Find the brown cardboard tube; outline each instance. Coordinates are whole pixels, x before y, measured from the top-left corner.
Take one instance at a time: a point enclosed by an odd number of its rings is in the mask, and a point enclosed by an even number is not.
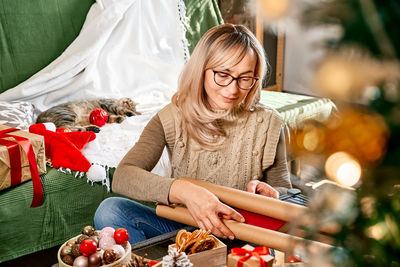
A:
[[[233,232],[236,238],[247,242],[256,244],[261,246],[265,246],[285,252],[290,252],[296,244],[306,244],[308,248],[312,250],[325,251],[333,248],[330,245],[293,236],[283,233],[246,224],[231,220],[223,220],[223,221],[228,228]],[[163,217],[182,223],[193,226],[198,227],[195,221],[187,209],[187,208],[179,206],[168,206],[159,204],[156,208],[156,215]]]
[[[179,180],[187,181],[202,187],[208,190],[217,196],[219,200],[232,207],[241,209],[287,222],[296,222],[303,227],[314,223],[304,215],[308,212],[308,208],[303,206],[298,205],[272,198],[228,187],[222,186],[199,180],[183,177]],[[331,234],[337,232],[337,228],[332,225],[321,226],[320,231]]]

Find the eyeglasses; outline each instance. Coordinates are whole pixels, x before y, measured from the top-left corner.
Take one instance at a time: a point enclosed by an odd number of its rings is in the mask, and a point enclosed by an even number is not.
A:
[[[229,74],[224,72],[212,70],[214,74],[214,80],[216,84],[220,86],[225,87],[232,83],[232,81],[237,80],[237,84],[240,89],[245,90],[250,90],[254,85],[259,78],[255,77],[245,76],[241,76],[236,78]]]

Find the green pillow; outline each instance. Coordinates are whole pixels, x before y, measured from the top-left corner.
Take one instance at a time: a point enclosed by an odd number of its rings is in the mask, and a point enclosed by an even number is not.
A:
[[[186,7],[186,14],[190,21],[190,27],[191,28],[187,29],[186,36],[190,45],[189,48],[191,54],[198,41],[205,32],[212,27],[223,23],[222,15],[221,14],[216,0],[184,0]]]
[[[88,10],[95,0],[0,0],[0,93],[19,84],[46,66],[60,55],[78,35],[85,20]]]

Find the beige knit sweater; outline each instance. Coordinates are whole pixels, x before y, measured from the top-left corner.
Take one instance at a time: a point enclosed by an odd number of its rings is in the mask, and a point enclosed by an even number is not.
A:
[[[133,148],[127,153],[115,171],[112,185],[113,191],[131,198],[146,201],[156,201],[161,203],[168,204],[168,196],[170,187],[174,179],[181,177],[189,177],[239,189],[246,190],[247,183],[255,178],[266,182],[282,193],[291,187],[287,165],[285,144],[283,134],[281,130],[282,119],[275,110],[261,106],[252,111],[241,111],[235,110],[221,120],[221,124],[226,133],[224,139],[222,148],[214,152],[194,149],[195,143],[187,134],[178,110],[173,104],[169,104],[160,111],[152,119],[145,128],[140,138]],[[158,161],[166,145],[171,161],[171,177],[162,177],[150,172]]]

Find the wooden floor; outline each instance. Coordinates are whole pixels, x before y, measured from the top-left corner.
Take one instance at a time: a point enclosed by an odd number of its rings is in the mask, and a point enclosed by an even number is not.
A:
[[[34,253],[9,261],[1,263],[0,264],[1,267],[50,267],[58,262],[57,258],[57,254],[59,247],[60,246],[56,246],[56,247],[51,248]]]

